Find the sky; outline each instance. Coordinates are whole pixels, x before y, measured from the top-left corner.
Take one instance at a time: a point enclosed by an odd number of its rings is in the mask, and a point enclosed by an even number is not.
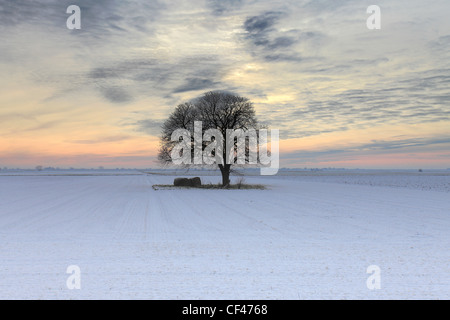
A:
[[[219,90],[232,92],[252,100],[259,121],[280,130],[280,166],[285,167],[394,168],[450,168],[450,1],[396,0],[371,2],[348,0],[249,1],[243,0],[146,1],[132,0],[0,0],[0,167],[33,168],[38,165],[57,167],[151,168],[157,166],[160,126],[177,105],[200,96],[205,92]],[[71,15],[65,12],[70,4],[81,8],[81,29],[67,29],[66,22]],[[381,29],[368,29],[366,21],[372,15],[365,10],[374,3],[381,8]]]

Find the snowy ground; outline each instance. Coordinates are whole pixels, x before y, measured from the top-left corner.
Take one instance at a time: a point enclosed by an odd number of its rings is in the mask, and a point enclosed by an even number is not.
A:
[[[450,299],[450,175],[441,174],[379,174],[351,173],[264,177],[246,177],[247,183],[264,183],[269,190],[152,190],[152,184],[170,184],[174,176],[158,174],[148,175],[133,171],[98,175],[49,175],[31,172],[0,175],[0,299],[422,299]],[[81,271],[81,290],[69,290],[66,285],[68,265],[78,265]],[[381,289],[369,290],[365,283],[369,275],[366,271],[369,265],[378,265],[381,271]],[[204,176],[204,182],[219,182],[219,177]]]

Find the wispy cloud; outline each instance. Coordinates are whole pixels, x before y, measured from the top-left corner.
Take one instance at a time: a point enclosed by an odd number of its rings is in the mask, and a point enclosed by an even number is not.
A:
[[[78,140],[71,140],[67,141],[70,143],[81,144],[100,144],[123,141],[131,139],[131,136],[123,135],[119,135],[115,136],[111,136],[98,138],[94,139]]]
[[[144,133],[155,136],[159,136],[160,135],[163,122],[162,120],[146,119],[141,119],[143,120],[139,120],[134,123],[131,124],[135,126],[136,126],[138,131],[144,132]]]
[[[325,157],[333,157],[337,159],[343,158],[341,156],[358,155],[390,154],[393,152],[398,153],[405,153],[409,154],[423,151],[423,147],[426,147],[427,152],[433,151],[434,152],[447,150],[446,147],[450,146],[450,136],[446,137],[438,138],[416,138],[380,141],[376,140],[367,143],[354,145],[354,146],[343,148],[331,148],[326,150],[312,151],[305,150],[288,152],[285,153],[280,157],[287,160],[292,159],[300,159],[304,162],[320,162]]]

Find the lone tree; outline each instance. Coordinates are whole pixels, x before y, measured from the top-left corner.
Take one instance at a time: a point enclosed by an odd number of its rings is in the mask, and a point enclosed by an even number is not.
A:
[[[207,92],[202,96],[192,101],[178,105],[168,119],[163,123],[162,127],[161,146],[158,157],[160,161],[167,163],[172,161],[171,154],[174,147],[179,141],[172,141],[172,133],[178,129],[184,129],[192,133],[194,132],[194,122],[198,121],[202,121],[202,135],[209,129],[215,129],[223,135],[223,145],[227,145],[227,129],[237,130],[241,129],[246,131],[250,129],[258,129],[260,126],[256,118],[253,104],[246,98],[223,92]],[[217,164],[222,174],[222,185],[227,187],[230,183],[230,172],[232,164],[225,161]],[[217,148],[210,153],[214,156],[216,152],[223,152],[223,159],[227,159],[226,148],[219,149]],[[210,141],[202,141],[202,152],[212,142],[217,138],[215,137]],[[245,149],[246,162],[248,162],[249,149],[249,145],[246,144]],[[232,144],[236,147],[237,141],[233,139]],[[192,148],[190,153],[194,154],[194,148]],[[233,159],[236,160],[236,154]]]

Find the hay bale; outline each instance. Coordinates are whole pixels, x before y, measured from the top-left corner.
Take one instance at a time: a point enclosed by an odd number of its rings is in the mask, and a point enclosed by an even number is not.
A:
[[[190,179],[191,185],[193,187],[200,187],[202,185],[200,177],[195,177]]]
[[[175,178],[174,181],[174,186],[182,186],[186,187],[191,186],[191,182],[190,179],[186,178]]]
[[[200,177],[195,177],[190,179],[188,178],[175,178],[174,181],[174,186],[189,187],[198,187],[202,186]]]

